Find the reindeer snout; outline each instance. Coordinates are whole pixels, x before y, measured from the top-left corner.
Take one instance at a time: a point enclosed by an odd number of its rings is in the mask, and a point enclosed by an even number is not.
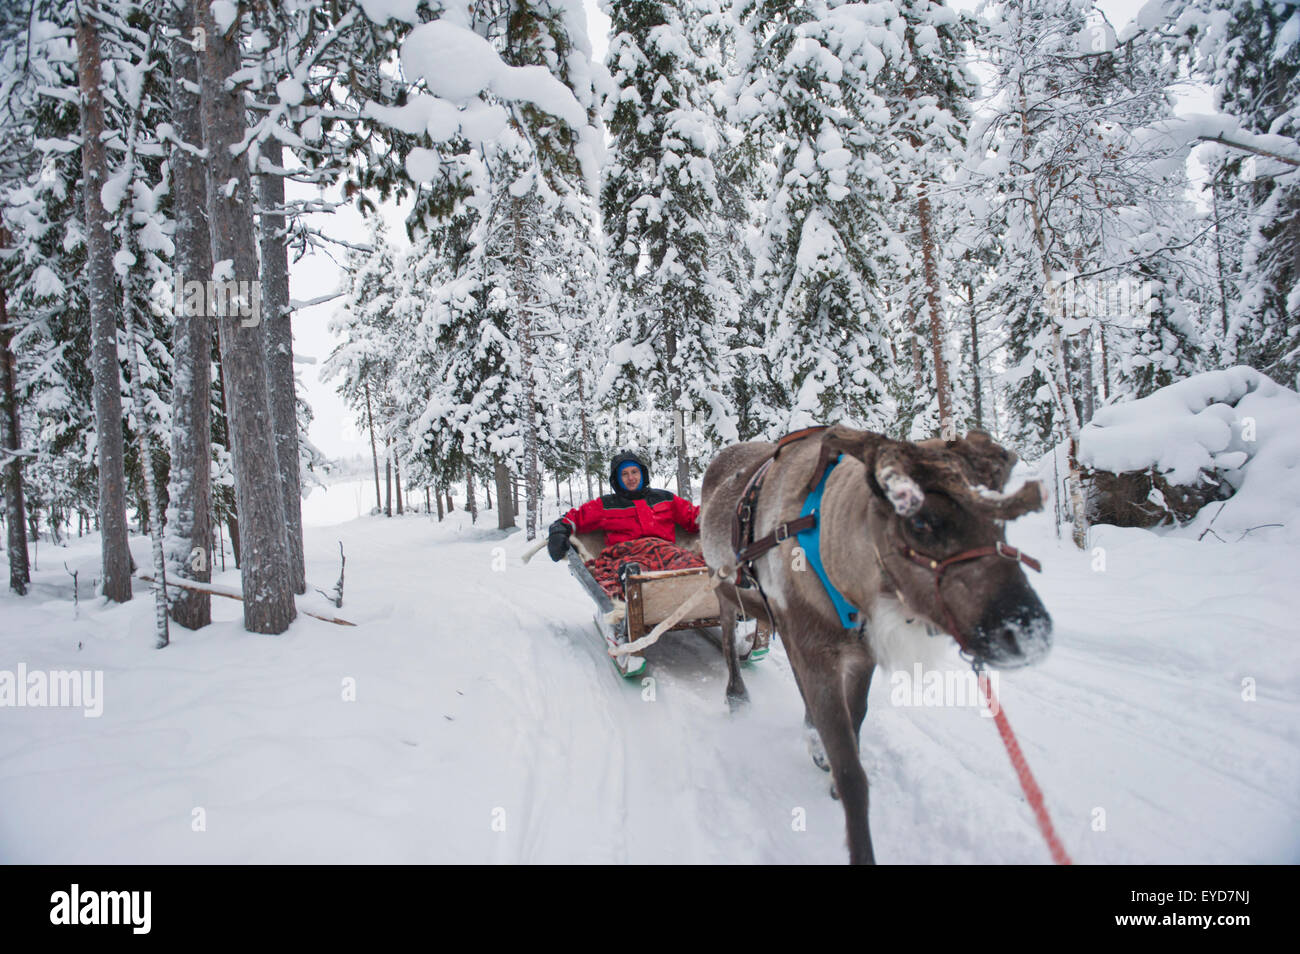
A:
[[[1002,588],[988,607],[974,630],[971,649],[986,663],[994,668],[1011,669],[1031,665],[1041,660],[1050,649],[1052,624],[1050,616],[1034,591],[1026,584],[1012,584]]]

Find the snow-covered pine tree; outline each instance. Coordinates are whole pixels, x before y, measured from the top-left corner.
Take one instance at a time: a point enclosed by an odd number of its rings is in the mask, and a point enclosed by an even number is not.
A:
[[[378,446],[384,445],[392,423],[383,414],[393,403],[388,397],[389,389],[396,385],[395,364],[401,349],[393,335],[394,305],[399,297],[397,255],[381,220],[376,217],[370,221],[369,248],[351,250],[346,265],[342,302],[328,328],[341,340],[322,366],[322,380],[339,379],[338,393],[357,416],[358,430],[369,435],[376,486],[376,510],[383,511],[379,481]]]
[[[612,356],[636,393],[646,396],[646,403],[668,413],[663,433],[672,432],[677,494],[689,497],[691,472],[687,443],[687,413],[699,417],[705,449],[736,440],[734,415],[720,383],[727,340],[726,318],[734,309],[735,291],[715,266],[718,258],[711,246],[718,195],[713,159],[722,142],[708,93],[718,79],[716,63],[705,56],[698,3],[633,2],[605,4],[613,34],[606,61],[615,83],[604,110],[612,141],[612,156],[602,184],[601,206],[608,243],[611,279],[619,296],[621,339]]]
[[[1236,311],[1230,315],[1227,337],[1237,359],[1278,378],[1300,375],[1300,169],[1242,149],[1230,149],[1215,166],[1216,200],[1230,207],[1243,205],[1248,214],[1246,241],[1239,246],[1238,268],[1229,269],[1236,281]],[[1194,71],[1210,85],[1217,108],[1234,119],[1245,134],[1282,136],[1300,146],[1300,11],[1294,3],[1265,0],[1173,0],[1167,4],[1167,31],[1190,38]]]
[[[886,229],[883,209],[893,190],[879,152],[889,111],[875,84],[886,63],[901,58],[901,37],[890,26],[898,14],[891,3],[751,2],[738,3],[738,89],[734,117],[746,134],[757,138],[778,157],[775,186],[767,200],[755,249],[754,283],[759,294],[772,375],[781,385],[764,394],[765,433],[773,435],[817,421],[846,420],[887,431],[894,418],[887,390],[893,364],[882,327],[883,308],[876,291],[879,281],[873,237]]]
[[[954,219],[950,209],[955,200],[950,185],[955,170],[963,158],[974,82],[965,65],[965,46],[971,40],[972,26],[945,3],[931,0],[905,0],[899,10],[904,27],[902,56],[884,74],[890,118],[887,134],[892,144],[881,150],[900,202],[893,206],[897,240],[877,240],[886,261],[902,250],[904,259],[895,263],[899,280],[892,283],[896,325],[903,334],[894,336],[895,345],[904,344],[899,362],[910,369],[895,380],[901,433],[913,439],[955,434],[964,415],[957,412],[962,382],[949,374],[953,359],[949,342],[951,330],[945,316],[947,250],[951,248]]]

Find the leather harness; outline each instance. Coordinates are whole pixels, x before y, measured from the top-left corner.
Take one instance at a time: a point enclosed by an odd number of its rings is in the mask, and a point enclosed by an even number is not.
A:
[[[740,498],[732,525],[732,541],[737,567],[736,586],[743,589],[757,588],[773,629],[776,625],[769,603],[755,572],[754,561],[793,535],[817,528],[818,516],[816,511],[779,524],[770,532],[756,541],[753,537],[754,523],[759,495],[769,468],[787,445],[828,430],[826,425],[819,425],[792,432],[779,439],[775,452],[751,476]],[[989,556],[1015,561],[1041,573],[1041,562],[999,540],[993,545],[969,549],[943,559],[936,559],[902,543],[898,549],[905,559],[933,573],[935,600],[950,633],[964,652],[970,653],[967,642],[942,596],[941,585],[945,573],[953,565]],[[823,442],[816,465],[805,489],[806,494],[811,493],[821,484],[835,452]],[[891,586],[903,606],[907,605],[884,565],[878,549],[873,547],[885,581]],[[862,624],[861,613],[840,614],[846,628],[856,628]],[[830,589],[830,581],[822,575],[823,583]]]

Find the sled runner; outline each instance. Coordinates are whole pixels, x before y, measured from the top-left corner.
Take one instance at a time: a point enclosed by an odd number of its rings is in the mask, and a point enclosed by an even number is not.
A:
[[[608,649],[639,639],[672,614],[708,577],[708,567],[655,570],[642,569],[640,563],[628,562],[622,565],[617,587],[618,595],[611,595],[594,576],[589,565],[605,547],[604,532],[573,534],[567,557],[571,574],[582,584],[597,606],[594,623]],[[717,597],[710,593],[702,609],[671,626],[668,631],[714,628],[720,625]],[[647,661],[639,652],[611,659],[622,676],[629,678],[643,674]],[[757,628],[750,651],[741,657],[756,661],[767,654],[770,635],[765,625]],[[678,530],[677,545],[698,553],[700,548],[698,536]]]

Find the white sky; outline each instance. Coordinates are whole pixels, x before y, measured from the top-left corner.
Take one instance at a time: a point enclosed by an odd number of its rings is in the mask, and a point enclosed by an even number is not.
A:
[[[358,430],[351,414],[336,394],[334,384],[319,381],[320,366],[337,342],[327,330],[328,320],[340,305],[335,301],[300,310],[294,317],[295,354],[300,359],[315,359],[316,365],[298,363],[301,388],[315,415],[310,431],[311,440],[330,458],[369,454],[368,441]],[[338,287],[342,276],[341,269],[326,256],[313,255],[291,265],[291,294],[294,299],[307,300],[321,296]],[[364,242],[368,229],[354,207],[345,207],[329,217],[319,216],[315,223],[330,234]],[[587,11],[589,32],[594,56],[603,60],[608,44],[609,19],[597,8],[596,0],[584,0]],[[1117,29],[1121,29],[1140,9],[1146,0],[1100,0],[1097,4]],[[405,244],[404,211],[388,205],[383,210],[393,241]],[[1180,105],[1180,111],[1209,112],[1208,95],[1192,93]],[[972,10],[977,6],[976,0],[949,0],[957,9]],[[315,190],[295,190],[290,183],[290,197],[302,196]]]

